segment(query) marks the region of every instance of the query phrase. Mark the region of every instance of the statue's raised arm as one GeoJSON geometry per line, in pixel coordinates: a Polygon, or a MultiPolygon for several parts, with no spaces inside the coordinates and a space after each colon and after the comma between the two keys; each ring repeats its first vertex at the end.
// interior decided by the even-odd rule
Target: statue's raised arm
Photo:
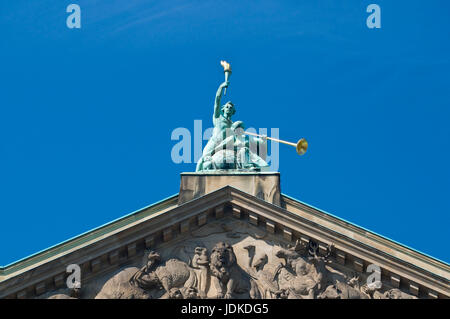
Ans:
{"type": "Polygon", "coordinates": [[[215,97],[214,108],[214,112],[213,119],[215,119],[219,117],[221,113],[221,100],[224,90],[224,89],[228,87],[229,83],[227,80],[220,85],[218,89],[215,97]]]}

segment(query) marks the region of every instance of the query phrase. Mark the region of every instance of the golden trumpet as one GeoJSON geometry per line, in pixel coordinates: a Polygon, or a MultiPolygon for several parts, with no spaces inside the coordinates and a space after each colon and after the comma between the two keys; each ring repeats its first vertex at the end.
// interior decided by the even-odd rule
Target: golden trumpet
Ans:
{"type": "MultiPolygon", "coordinates": [[[[301,155],[305,154],[307,150],[308,146],[308,141],[307,143],[306,139],[302,138],[296,143],[294,143],[266,136],[265,137],[265,138],[281,143],[293,146],[295,147],[298,154],[301,155]]],[[[263,135],[258,134],[245,131],[244,134],[260,137],[263,137],[263,135]]]]}

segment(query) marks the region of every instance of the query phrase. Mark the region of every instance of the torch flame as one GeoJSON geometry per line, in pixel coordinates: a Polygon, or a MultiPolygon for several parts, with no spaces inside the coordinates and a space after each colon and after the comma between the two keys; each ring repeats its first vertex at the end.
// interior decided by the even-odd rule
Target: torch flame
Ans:
{"type": "Polygon", "coordinates": [[[225,61],[221,61],[220,63],[223,67],[224,68],[224,72],[231,72],[231,68],[230,64],[225,61]]]}

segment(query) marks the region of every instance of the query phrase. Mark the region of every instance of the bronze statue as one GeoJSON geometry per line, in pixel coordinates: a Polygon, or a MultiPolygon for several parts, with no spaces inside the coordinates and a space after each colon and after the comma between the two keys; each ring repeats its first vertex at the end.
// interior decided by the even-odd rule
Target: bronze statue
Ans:
{"type": "Polygon", "coordinates": [[[257,171],[264,167],[269,166],[260,156],[251,151],[249,145],[250,141],[256,143],[262,144],[266,142],[265,136],[259,137],[251,137],[244,135],[244,125],[242,121],[233,122],[232,117],[236,111],[234,104],[230,101],[221,106],[221,100],[225,90],[229,87],[229,83],[228,79],[231,72],[231,68],[229,64],[222,60],[222,65],[224,66],[225,80],[219,87],[216,94],[214,105],[213,121],[214,127],[212,135],[204,149],[203,154],[197,165],[196,171],[228,169],[257,171]]]}

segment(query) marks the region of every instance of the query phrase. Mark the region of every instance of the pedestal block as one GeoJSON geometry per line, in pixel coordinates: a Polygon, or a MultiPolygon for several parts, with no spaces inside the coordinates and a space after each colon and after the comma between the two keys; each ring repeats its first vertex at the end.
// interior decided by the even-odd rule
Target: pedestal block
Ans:
{"type": "Polygon", "coordinates": [[[250,194],[256,197],[276,205],[280,206],[280,174],[277,172],[232,172],[222,171],[224,172],[206,173],[202,172],[188,173],[181,173],[181,177],[180,190],[178,202],[179,205],[212,192],[228,185],[250,194]]]}

